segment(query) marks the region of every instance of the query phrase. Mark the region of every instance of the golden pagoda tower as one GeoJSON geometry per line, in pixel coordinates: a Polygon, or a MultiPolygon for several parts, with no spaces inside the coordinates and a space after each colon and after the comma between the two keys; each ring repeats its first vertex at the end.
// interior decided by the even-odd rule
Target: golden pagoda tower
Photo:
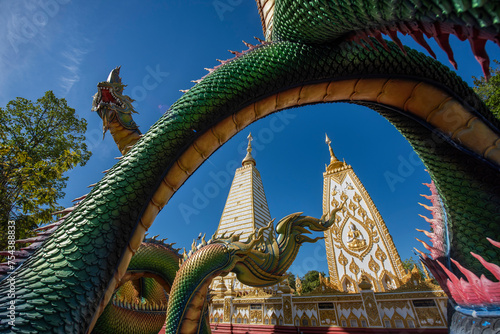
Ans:
{"type": "Polygon", "coordinates": [[[262,182],[260,174],[256,167],[256,162],[251,153],[252,149],[251,145],[252,137],[249,133],[248,140],[247,154],[242,161],[242,167],[236,169],[235,174],[223,212],[217,229],[216,236],[219,237],[224,233],[227,235],[234,232],[236,234],[241,233],[240,240],[245,242],[250,235],[255,233],[262,227],[267,226],[271,220],[270,214],[262,182]]]}
{"type": "Polygon", "coordinates": [[[391,290],[399,287],[405,274],[400,257],[383,219],[368,193],[350,165],[337,159],[331,147],[331,141],[326,135],[326,140],[330,153],[330,162],[324,174],[323,202],[323,213],[327,213],[344,203],[343,209],[337,215],[337,220],[329,230],[324,232],[330,280],[340,290],[346,292],[359,292],[358,284],[364,276],[372,284],[374,292],[381,292],[391,290]]]}
{"type": "MultiPolygon", "coordinates": [[[[257,233],[260,228],[268,226],[271,217],[260,173],[256,167],[256,162],[251,153],[252,149],[251,143],[252,137],[250,132],[248,139],[247,153],[242,162],[242,167],[236,169],[235,173],[216,233],[216,237],[220,238],[224,233],[226,237],[231,234],[240,234],[240,241],[246,241],[252,234],[257,233]]],[[[227,276],[215,278],[211,285],[212,290],[217,294],[226,298],[232,298],[240,293],[256,293],[259,289],[247,286],[238,281],[234,273],[229,273],[227,276]]],[[[273,286],[266,290],[277,290],[280,286],[273,286]]],[[[267,238],[268,232],[266,230],[265,234],[267,238]]]]}

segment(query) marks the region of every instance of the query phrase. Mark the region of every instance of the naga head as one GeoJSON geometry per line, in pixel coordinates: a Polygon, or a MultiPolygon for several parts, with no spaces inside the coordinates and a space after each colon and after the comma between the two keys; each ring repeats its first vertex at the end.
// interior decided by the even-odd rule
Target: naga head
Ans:
{"type": "Polygon", "coordinates": [[[184,249],[183,259],[181,261],[181,270],[188,270],[184,268],[194,267],[205,272],[210,272],[212,276],[217,275],[225,276],[234,269],[241,262],[247,261],[252,254],[257,254],[261,252],[258,246],[263,242],[264,236],[264,229],[261,229],[259,232],[252,236],[246,241],[240,241],[240,234],[232,234],[227,236],[224,234],[217,239],[214,235],[207,243],[203,235],[201,242],[198,246],[195,239],[188,254],[184,249]]]}
{"type": "Polygon", "coordinates": [[[259,258],[265,254],[261,245],[265,243],[265,230],[272,226],[272,221],[268,227],[259,229],[259,231],[253,235],[246,241],[240,241],[240,234],[232,234],[226,238],[223,234],[220,238],[210,240],[215,244],[222,244],[226,246],[227,252],[230,254],[231,262],[227,267],[232,269],[226,271],[225,274],[229,273],[230,271],[234,271],[235,267],[244,262],[256,257],[259,258]]]}
{"type": "Polygon", "coordinates": [[[310,238],[304,235],[312,232],[309,231],[325,231],[334,223],[336,213],[342,209],[343,205],[333,210],[329,215],[325,215],[320,219],[307,216],[303,216],[299,213],[292,214],[280,220],[277,225],[276,230],[273,229],[273,220],[267,226],[262,228],[246,242],[241,242],[238,235],[232,235],[226,238],[222,236],[218,239],[213,238],[210,242],[227,244],[228,250],[235,253],[234,262],[230,271],[236,273],[238,280],[242,283],[250,286],[259,287],[271,286],[286,278],[285,273],[293,262],[302,244],[306,242],[314,243],[323,237],[310,238]]]}
{"type": "Polygon", "coordinates": [[[122,84],[121,77],[119,76],[121,67],[119,66],[111,71],[106,81],[99,82],[97,86],[97,93],[93,96],[92,110],[97,112],[103,122],[103,136],[110,127],[111,122],[116,121],[125,128],[131,130],[137,129],[138,127],[132,118],[132,113],[137,113],[132,106],[133,99],[126,95],[123,95],[123,91],[126,85],[122,84]]]}
{"type": "Polygon", "coordinates": [[[324,238],[322,237],[317,237],[313,239],[304,234],[312,234],[307,228],[313,231],[322,232],[320,231],[325,231],[334,223],[335,219],[336,213],[341,210],[345,202],[337,208],[333,209],[329,215],[325,214],[319,219],[307,216],[301,216],[302,212],[289,215],[278,222],[276,229],[278,236],[278,241],[281,245],[292,242],[297,247],[306,242],[313,243],[324,238]]]}

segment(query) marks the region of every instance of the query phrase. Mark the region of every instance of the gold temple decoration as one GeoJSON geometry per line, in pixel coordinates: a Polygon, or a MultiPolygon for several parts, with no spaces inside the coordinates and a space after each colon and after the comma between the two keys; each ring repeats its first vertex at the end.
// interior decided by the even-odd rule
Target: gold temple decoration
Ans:
{"type": "Polygon", "coordinates": [[[343,254],[341,250],[338,260],[341,265],[346,266],[348,263],[347,259],[343,254]]]}
{"type": "MultiPolygon", "coordinates": [[[[379,235],[376,227],[374,223],[371,219],[366,218],[366,212],[360,207],[350,200],[348,196],[342,193],[340,200],[349,203],[342,208],[343,219],[339,214],[336,218],[335,222],[330,229],[332,238],[335,244],[335,247],[343,250],[351,256],[353,256],[361,260],[369,253],[375,243],[379,242],[379,235]],[[365,217],[364,221],[357,218],[357,216],[365,217]]],[[[331,203],[338,205],[339,201],[333,199],[331,203]]]]}
{"type": "Polygon", "coordinates": [[[375,274],[376,275],[380,269],[380,265],[373,259],[373,256],[370,256],[369,266],[370,270],[372,270],[375,274]]]}
{"type": "Polygon", "coordinates": [[[284,318],[285,324],[292,324],[292,307],[291,296],[284,296],[283,298],[284,318]]]}
{"type": "Polygon", "coordinates": [[[247,153],[245,157],[242,162],[242,166],[248,165],[251,164],[254,166],[256,165],[256,162],[253,157],[251,153],[252,151],[251,141],[254,140],[250,132],[247,138],[248,140],[247,153]]]}
{"type": "Polygon", "coordinates": [[[224,280],[225,279],[221,278],[219,284],[215,287],[217,288],[215,289],[219,291],[219,296],[223,297],[225,293],[227,290],[225,283],[224,285],[224,280]]]}
{"type": "MultiPolygon", "coordinates": [[[[340,251],[340,254],[338,258],[338,263],[343,266],[344,272],[346,272],[346,265],[348,264],[348,260],[347,259],[344,255],[342,251],[340,251]]],[[[329,267],[333,266],[332,265],[332,263],[329,263],[329,267]]],[[[340,283],[338,279],[337,280],[337,284],[339,284],[340,283]]]]}
{"type": "Polygon", "coordinates": [[[360,269],[358,265],[356,263],[354,259],[353,257],[349,266],[349,268],[351,271],[353,273],[357,276],[360,271],[360,269]]]}
{"type": "Polygon", "coordinates": [[[349,231],[347,234],[347,244],[348,248],[354,251],[360,251],[366,248],[367,247],[367,243],[362,234],[356,227],[352,222],[349,226],[349,231]]]}
{"type": "Polygon", "coordinates": [[[381,246],[378,246],[375,254],[376,258],[381,262],[382,266],[382,267],[385,271],[384,262],[387,258],[387,256],[382,250],[380,247],[381,246]]]}
{"type": "Polygon", "coordinates": [[[220,238],[224,233],[228,235],[232,233],[237,234],[241,233],[240,240],[248,240],[258,229],[266,226],[271,221],[271,217],[266,198],[262,179],[256,165],[256,161],[252,155],[252,136],[249,132],[248,139],[248,143],[246,156],[241,161],[242,166],[236,169],[225,205],[219,223],[216,234],[220,238]]]}
{"type": "Polygon", "coordinates": [[[296,290],[297,294],[301,295],[302,293],[302,283],[299,277],[297,275],[295,282],[296,286],[296,290]]]}
{"type": "Polygon", "coordinates": [[[223,308],[224,312],[223,321],[226,322],[230,322],[231,316],[231,308],[230,301],[232,301],[228,298],[227,298],[225,299],[224,300],[224,304],[223,308]]]}
{"type": "Polygon", "coordinates": [[[344,161],[340,161],[333,151],[330,138],[325,134],[325,141],[328,146],[330,160],[324,174],[323,201],[323,213],[328,213],[333,208],[343,206],[329,230],[325,234],[325,238],[330,278],[331,282],[340,287],[345,277],[357,282],[360,272],[372,273],[369,278],[373,285],[374,291],[378,292],[385,291],[384,272],[389,275],[396,286],[400,285],[405,274],[400,257],[383,219],[368,193],[350,165],[344,161]]]}
{"type": "Polygon", "coordinates": [[[337,157],[335,155],[331,146],[331,141],[327,134],[325,134],[325,141],[329,148],[330,156],[330,164],[326,167],[327,171],[332,171],[345,165],[345,162],[343,162],[339,161],[337,157]]]}
{"type": "Polygon", "coordinates": [[[362,275],[360,283],[359,282],[358,287],[362,290],[370,290],[372,287],[372,285],[366,277],[367,276],[362,275]]]}

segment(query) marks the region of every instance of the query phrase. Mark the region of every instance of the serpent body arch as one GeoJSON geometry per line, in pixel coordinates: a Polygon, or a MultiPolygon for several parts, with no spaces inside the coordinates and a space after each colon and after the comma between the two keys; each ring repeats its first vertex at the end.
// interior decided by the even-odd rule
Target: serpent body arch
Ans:
{"type": "MultiPolygon", "coordinates": [[[[326,44],[311,43],[296,35],[293,29],[281,33],[279,29],[272,35],[276,40],[266,42],[224,64],[204,78],[179,99],[167,112],[104,177],[64,222],[13,275],[20,284],[18,331],[87,332],[91,330],[126,272],[130,261],[159,211],[192,173],[221,145],[252,122],[276,111],[302,105],[324,102],[346,102],[366,105],[389,119],[408,140],[422,159],[434,180],[447,212],[452,246],[449,255],[477,273],[485,271],[468,253],[471,247],[491,250],[483,254],[488,262],[498,261],[499,252],[485,240],[468,238],[471,230],[488,228],[494,239],[500,236],[499,212],[500,208],[500,173],[499,122],[461,79],[441,64],[422,54],[409,49],[402,51],[395,43],[381,44],[377,38],[363,38],[361,46],[350,39],[340,40],[354,30],[345,29],[326,44]],[[443,139],[431,152],[426,146],[426,139],[437,131],[443,139]],[[457,179],[468,184],[466,190],[457,183],[457,179]],[[61,317],[49,316],[56,310],[61,317]],[[117,203],[132,203],[125,207],[117,203]],[[467,204],[470,197],[475,204],[467,204]]],[[[484,31],[485,38],[496,38],[496,25],[481,30],[478,24],[477,31],[484,31]]],[[[1,315],[8,313],[8,304],[2,300],[0,307],[1,315]]],[[[459,15],[449,20],[458,25],[461,19],[459,15]]],[[[274,27],[287,25],[275,18],[274,27]]],[[[5,293],[8,285],[3,281],[0,292],[5,293]]],[[[485,10],[489,14],[498,17],[497,10],[485,10]]]]}

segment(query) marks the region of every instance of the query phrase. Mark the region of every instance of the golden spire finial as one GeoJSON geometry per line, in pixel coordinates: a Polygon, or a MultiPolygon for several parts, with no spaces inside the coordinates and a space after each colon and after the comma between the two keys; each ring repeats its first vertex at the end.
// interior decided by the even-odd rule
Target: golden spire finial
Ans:
{"type": "Polygon", "coordinates": [[[256,163],[252,155],[251,154],[252,149],[251,142],[253,139],[253,138],[250,132],[247,138],[248,138],[248,140],[247,153],[245,157],[242,162],[242,166],[244,166],[248,164],[253,164],[255,167],[256,163]]]}
{"type": "Polygon", "coordinates": [[[250,153],[252,151],[251,142],[253,139],[252,134],[251,136],[251,131],[247,137],[248,141],[247,153],[248,152],[250,153]]]}
{"type": "Polygon", "coordinates": [[[343,162],[339,161],[337,157],[335,155],[331,146],[331,141],[327,134],[325,134],[326,138],[326,140],[325,141],[329,148],[330,156],[330,163],[326,168],[327,171],[329,172],[335,170],[340,167],[345,166],[346,166],[345,162],[343,162]]]}
{"type": "Polygon", "coordinates": [[[335,162],[339,161],[335,155],[331,146],[331,141],[327,134],[325,133],[326,138],[325,141],[326,143],[329,147],[330,155],[331,159],[330,160],[330,164],[334,163],[335,162]]]}

